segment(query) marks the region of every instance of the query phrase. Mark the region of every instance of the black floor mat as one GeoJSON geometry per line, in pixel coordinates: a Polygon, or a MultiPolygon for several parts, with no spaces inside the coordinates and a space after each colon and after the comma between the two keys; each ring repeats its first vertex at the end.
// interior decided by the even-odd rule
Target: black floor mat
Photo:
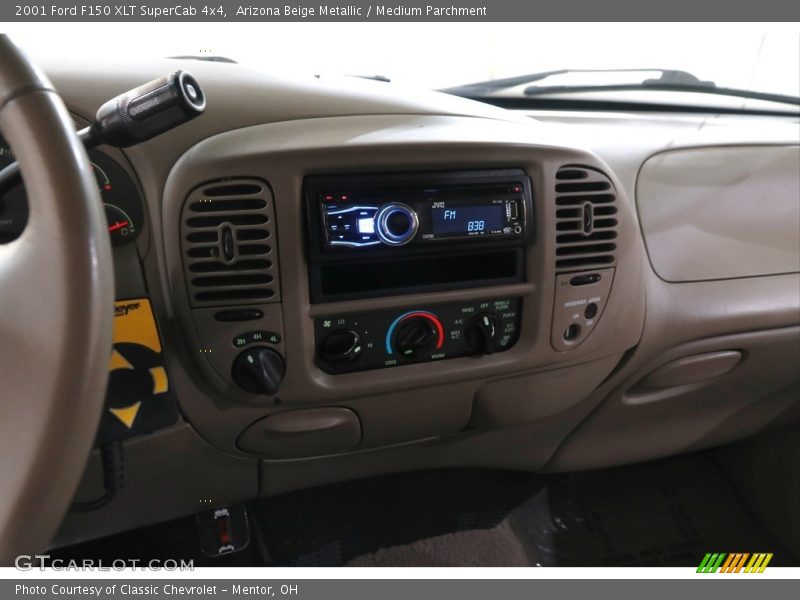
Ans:
{"type": "Polygon", "coordinates": [[[799,564],[769,536],[743,504],[723,471],[708,454],[697,454],[624,467],[566,475],[552,481],[511,516],[511,525],[534,563],[546,566],[697,566],[706,552],[774,552],[772,566],[799,564]]]}
{"type": "Polygon", "coordinates": [[[381,477],[330,485],[309,491],[300,491],[260,501],[252,505],[253,521],[258,523],[271,561],[278,565],[305,566],[339,566],[360,555],[388,546],[393,546],[457,531],[492,528],[501,522],[512,509],[526,501],[545,480],[529,474],[487,470],[457,470],[425,471],[381,477]]]}
{"type": "MultiPolygon", "coordinates": [[[[378,549],[413,544],[448,555],[439,535],[462,531],[450,542],[462,545],[454,555],[463,556],[472,530],[496,531],[498,535],[512,536],[522,545],[531,565],[556,566],[697,566],[706,552],[774,552],[773,566],[800,564],[769,537],[743,504],[711,455],[703,453],[630,466],[574,474],[542,476],[486,470],[426,471],[341,483],[252,502],[249,507],[252,530],[250,546],[244,551],[212,560],[201,555],[197,546],[193,518],[183,519],[55,551],[51,555],[63,558],[194,558],[196,566],[260,566],[337,566],[378,549]],[[510,527],[492,529],[507,517],[510,527]],[[430,538],[440,542],[424,546],[430,538]]],[[[390,552],[382,564],[410,566],[391,562],[390,552]]],[[[445,555],[436,564],[449,564],[445,555]]]]}

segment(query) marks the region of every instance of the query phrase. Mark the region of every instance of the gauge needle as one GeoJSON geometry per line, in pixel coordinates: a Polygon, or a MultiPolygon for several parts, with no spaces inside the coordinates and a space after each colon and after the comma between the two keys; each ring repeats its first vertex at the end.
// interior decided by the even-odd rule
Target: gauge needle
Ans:
{"type": "Polygon", "coordinates": [[[109,226],[108,229],[109,232],[117,230],[129,225],[129,221],[123,221],[121,222],[119,221],[114,224],[109,226]]]}

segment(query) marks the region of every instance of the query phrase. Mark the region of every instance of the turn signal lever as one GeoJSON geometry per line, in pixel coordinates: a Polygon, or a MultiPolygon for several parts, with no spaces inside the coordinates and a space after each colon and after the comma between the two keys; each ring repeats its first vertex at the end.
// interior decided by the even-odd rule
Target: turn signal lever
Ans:
{"type": "MultiPolygon", "coordinates": [[[[202,114],[206,105],[205,95],[196,79],[186,71],[178,70],[126,92],[104,103],[97,112],[94,123],[77,133],[87,150],[102,144],[118,147],[129,147],[148,140],[174,128],[202,114]]],[[[0,171],[0,197],[19,183],[21,178],[19,165],[15,162],[0,171]]]]}
{"type": "Polygon", "coordinates": [[[87,146],[106,144],[117,147],[128,147],[153,138],[198,116],[204,111],[206,104],[205,96],[196,79],[187,72],[180,70],[154,80],[111,99],[101,106],[97,112],[94,124],[78,133],[87,146]]]}

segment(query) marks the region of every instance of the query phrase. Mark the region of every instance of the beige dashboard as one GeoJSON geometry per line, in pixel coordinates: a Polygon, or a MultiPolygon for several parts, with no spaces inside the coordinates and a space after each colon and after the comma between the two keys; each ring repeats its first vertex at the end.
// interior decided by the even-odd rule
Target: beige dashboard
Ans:
{"type": "MultiPolygon", "coordinates": [[[[54,544],[65,544],[225,504],[346,479],[424,468],[471,466],[532,470],[569,470],[611,465],[687,451],[740,438],[796,417],[800,355],[800,278],[791,233],[782,238],[780,266],[765,254],[766,270],[717,266],[708,254],[703,265],[726,276],[663,277],[665,260],[674,273],[698,273],[688,242],[671,247],[663,219],[680,220],[683,209],[665,208],[668,201],[691,209],[696,203],[692,184],[703,172],[674,171],[663,151],[700,154],[712,169],[726,169],[729,147],[747,147],[755,155],[797,156],[798,120],[701,116],[513,113],[433,93],[415,92],[359,80],[283,80],[233,65],[185,63],[206,89],[209,111],[194,123],[124,153],[146,197],[146,233],[137,242],[137,256],[116,259],[140,263],[163,338],[171,384],[182,416],[175,425],[125,441],[127,485],[110,505],[88,515],[68,515],[54,544]],[[314,298],[311,287],[306,185],[311,177],[435,174],[519,170],[530,181],[531,211],[516,280],[332,300],[314,298]],[[334,374],[320,363],[318,321],[333,315],[344,322],[372,314],[437,311],[440,306],[486,306],[509,300],[519,303],[514,343],[500,351],[334,374]],[[197,302],[186,239],[189,208],[214,186],[242,183],[258,190],[268,223],[271,297],[250,303],[197,302]],[[286,371],[275,394],[253,394],[238,386],[230,368],[244,347],[266,347],[282,358],[286,371]],[[608,246],[599,262],[581,250],[584,242],[573,236],[588,213],[608,246]],[[257,324],[218,320],[219,311],[246,308],[262,312],[257,324]],[[271,341],[234,341],[252,329],[278,334],[271,341]]],[[[740,160],[741,180],[705,179],[704,197],[724,206],[723,192],[745,198],[753,183],[782,210],[757,216],[764,231],[799,217],[797,160],[775,160],[754,174],[758,161],[740,160]]],[[[174,61],[92,74],[45,61],[45,67],[74,114],[88,117],[102,99],[177,66],[174,61]]],[[[79,495],[91,496],[99,485],[98,456],[91,457],[79,495]]],[[[431,251],[419,255],[433,264],[447,252],[431,251]]],[[[725,223],[738,224],[736,213],[728,211],[725,223]]],[[[118,287],[127,270],[118,264],[118,287]]]]}

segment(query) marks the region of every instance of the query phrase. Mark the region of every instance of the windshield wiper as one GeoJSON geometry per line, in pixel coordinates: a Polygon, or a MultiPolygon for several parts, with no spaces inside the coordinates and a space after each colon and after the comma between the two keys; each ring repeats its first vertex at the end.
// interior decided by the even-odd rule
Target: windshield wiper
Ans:
{"type": "Polygon", "coordinates": [[[449,88],[440,91],[460,95],[487,94],[564,75],[571,74],[609,74],[632,73],[661,73],[660,80],[676,83],[700,85],[710,87],[715,86],[714,82],[701,80],[687,71],[647,68],[638,69],[565,69],[546,71],[507,78],[488,80],[449,88]]]}
{"type": "Polygon", "coordinates": [[[564,69],[537,73],[509,78],[485,81],[444,89],[443,92],[474,99],[482,99],[507,89],[527,85],[523,92],[525,97],[593,92],[651,90],[658,91],[691,92],[720,95],[773,102],[800,106],[800,98],[792,96],[752,91],[718,86],[712,81],[705,81],[686,71],[670,69],[619,69],[597,70],[564,69]],[[567,85],[542,85],[537,83],[563,75],[580,74],[623,74],[626,73],[660,73],[659,77],[624,83],[617,82],[567,85]]]}
{"type": "Polygon", "coordinates": [[[223,63],[237,64],[237,61],[227,57],[222,56],[208,55],[179,55],[177,56],[171,56],[167,57],[168,59],[189,60],[195,60],[199,61],[223,63]]]}
{"type": "Polygon", "coordinates": [[[391,79],[386,76],[378,74],[372,75],[354,74],[348,76],[358,78],[377,81],[381,82],[390,83],[391,79]]]}

